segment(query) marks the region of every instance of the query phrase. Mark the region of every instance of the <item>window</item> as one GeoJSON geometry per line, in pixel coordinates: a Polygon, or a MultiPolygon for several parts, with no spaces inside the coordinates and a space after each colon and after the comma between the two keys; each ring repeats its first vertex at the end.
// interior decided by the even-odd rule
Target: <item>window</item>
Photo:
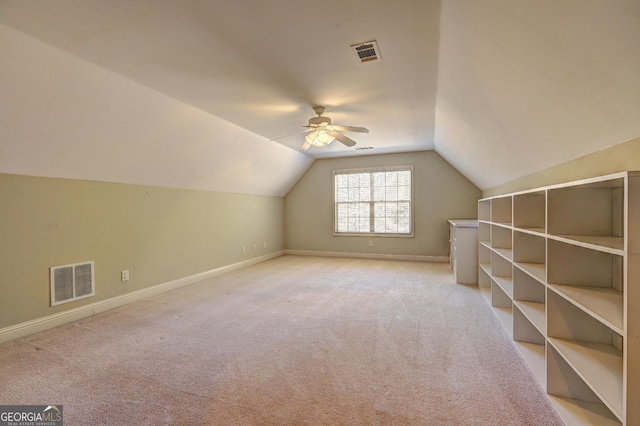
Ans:
{"type": "Polygon", "coordinates": [[[334,234],[379,234],[413,236],[412,203],[412,182],[413,166],[408,166],[370,169],[344,170],[337,170],[333,171],[334,185],[334,234]]]}

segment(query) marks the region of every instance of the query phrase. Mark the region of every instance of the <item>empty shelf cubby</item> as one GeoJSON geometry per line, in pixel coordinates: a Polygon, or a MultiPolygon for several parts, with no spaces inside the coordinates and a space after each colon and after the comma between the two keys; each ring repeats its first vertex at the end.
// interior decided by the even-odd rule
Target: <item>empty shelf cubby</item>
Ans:
{"type": "Polygon", "coordinates": [[[507,259],[511,261],[513,257],[512,246],[512,229],[497,225],[492,225],[491,230],[491,247],[494,251],[498,253],[507,259]]]}
{"type": "Polygon", "coordinates": [[[542,282],[545,282],[546,272],[546,242],[544,237],[515,231],[513,241],[513,259],[516,266],[520,268],[533,277],[542,282]]]}
{"type": "Polygon", "coordinates": [[[513,227],[539,233],[544,233],[546,228],[546,200],[545,191],[520,194],[515,195],[513,199],[513,227]]]}
{"type": "Polygon", "coordinates": [[[491,219],[491,200],[479,200],[478,203],[478,219],[481,221],[490,221],[491,219]]]}
{"type": "Polygon", "coordinates": [[[491,221],[494,223],[498,223],[508,225],[512,225],[512,196],[507,197],[495,198],[491,200],[491,221]]]}
{"type": "Polygon", "coordinates": [[[568,188],[553,189],[548,192],[548,233],[552,235],[567,239],[590,248],[606,250],[616,250],[618,254],[622,254],[624,231],[624,179],[619,178],[600,182],[591,183],[568,188]]]}

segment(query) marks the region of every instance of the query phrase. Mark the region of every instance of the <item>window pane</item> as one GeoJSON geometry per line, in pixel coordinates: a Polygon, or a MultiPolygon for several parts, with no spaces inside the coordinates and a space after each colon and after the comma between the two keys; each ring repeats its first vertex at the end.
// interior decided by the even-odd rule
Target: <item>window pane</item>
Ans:
{"type": "Polygon", "coordinates": [[[399,172],[387,172],[385,173],[386,177],[386,182],[385,184],[387,187],[392,186],[396,186],[397,184],[397,173],[399,172]]]}
{"type": "Polygon", "coordinates": [[[386,189],[386,194],[385,201],[396,201],[398,198],[398,194],[397,187],[391,187],[387,186],[386,189]]]}
{"type": "Polygon", "coordinates": [[[385,226],[385,232],[388,233],[397,233],[397,223],[394,221],[387,218],[385,226]]]}
{"type": "Polygon", "coordinates": [[[359,173],[335,173],[335,195],[336,210],[335,226],[336,232],[355,233],[403,233],[407,234],[411,232],[411,170],[372,171],[359,173]]]}
{"type": "Polygon", "coordinates": [[[397,179],[398,185],[405,186],[410,186],[411,184],[411,175],[410,171],[399,171],[397,174],[397,179]]]}
{"type": "Polygon", "coordinates": [[[354,202],[359,201],[359,187],[351,187],[347,190],[349,190],[349,196],[348,201],[354,202]]]}
{"type": "Polygon", "coordinates": [[[336,210],[336,231],[341,232],[348,232],[347,211],[347,206],[344,204],[338,204],[336,210]]]}
{"type": "Polygon", "coordinates": [[[386,212],[386,217],[389,218],[396,218],[397,216],[398,207],[397,203],[393,202],[387,202],[386,204],[385,202],[386,212]]]}
{"type": "Polygon", "coordinates": [[[385,186],[385,173],[383,172],[374,172],[373,175],[374,186],[385,186]]]}
{"type": "Polygon", "coordinates": [[[398,222],[398,232],[401,233],[409,233],[410,231],[410,223],[408,218],[400,218],[398,222]]]}
{"type": "Polygon", "coordinates": [[[370,188],[368,187],[360,187],[359,196],[359,201],[369,201],[370,199],[370,188]]]}
{"type": "Polygon", "coordinates": [[[370,211],[368,203],[359,203],[357,206],[357,215],[358,219],[356,232],[370,232],[370,211]]]}
{"type": "Polygon", "coordinates": [[[336,211],[336,230],[339,232],[370,232],[370,212],[368,203],[348,203],[344,204],[338,204],[336,211]]]}
{"type": "Polygon", "coordinates": [[[411,195],[411,191],[410,186],[398,186],[397,189],[397,200],[408,201],[410,200],[411,195]]]}

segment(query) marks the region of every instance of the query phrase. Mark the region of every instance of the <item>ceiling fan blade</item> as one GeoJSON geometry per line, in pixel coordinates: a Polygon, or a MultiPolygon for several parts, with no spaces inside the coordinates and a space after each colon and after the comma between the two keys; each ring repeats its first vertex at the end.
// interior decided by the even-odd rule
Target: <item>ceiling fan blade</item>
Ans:
{"type": "Polygon", "coordinates": [[[305,140],[304,144],[300,147],[300,151],[304,151],[308,150],[311,146],[311,144],[310,144],[305,140]]]}
{"type": "Polygon", "coordinates": [[[331,137],[332,136],[338,141],[349,147],[353,146],[357,143],[356,142],[340,133],[336,131],[330,132],[331,137]]]}
{"type": "Polygon", "coordinates": [[[293,133],[282,136],[277,137],[272,139],[270,139],[270,142],[285,138],[291,136],[302,133],[305,133],[310,131],[314,129],[305,129],[293,133]]]}
{"type": "Polygon", "coordinates": [[[363,127],[347,126],[343,126],[335,125],[332,127],[336,130],[341,131],[353,132],[362,133],[369,133],[369,129],[363,127]]]}

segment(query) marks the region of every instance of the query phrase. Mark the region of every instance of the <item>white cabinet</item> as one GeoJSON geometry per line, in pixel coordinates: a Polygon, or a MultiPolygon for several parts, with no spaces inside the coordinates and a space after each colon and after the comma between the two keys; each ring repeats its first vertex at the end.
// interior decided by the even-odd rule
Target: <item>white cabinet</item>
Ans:
{"type": "Polygon", "coordinates": [[[454,274],[457,283],[477,285],[477,242],[478,220],[449,220],[450,228],[450,261],[454,274]]]}
{"type": "Polygon", "coordinates": [[[542,386],[568,425],[640,425],[640,286],[640,172],[625,172],[575,182],[483,199],[478,203],[478,280],[488,299],[542,386]]]}

